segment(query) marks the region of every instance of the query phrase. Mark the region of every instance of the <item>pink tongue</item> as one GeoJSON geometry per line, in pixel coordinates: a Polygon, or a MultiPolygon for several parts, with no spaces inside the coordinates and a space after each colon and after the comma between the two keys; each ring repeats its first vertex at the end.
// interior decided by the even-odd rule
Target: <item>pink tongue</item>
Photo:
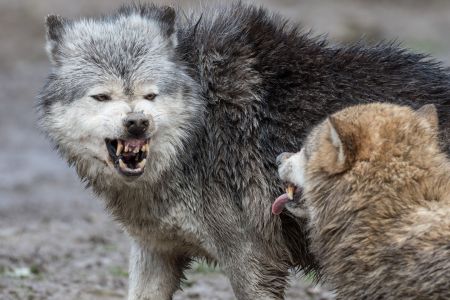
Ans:
{"type": "Polygon", "coordinates": [[[137,148],[138,149],[139,149],[145,144],[145,140],[143,139],[129,139],[124,141],[124,146],[128,146],[129,151],[131,151],[137,148]]]}
{"type": "Polygon", "coordinates": [[[283,194],[276,199],[272,205],[272,213],[275,215],[279,215],[282,211],[283,210],[285,205],[289,200],[287,193],[283,194]]]}

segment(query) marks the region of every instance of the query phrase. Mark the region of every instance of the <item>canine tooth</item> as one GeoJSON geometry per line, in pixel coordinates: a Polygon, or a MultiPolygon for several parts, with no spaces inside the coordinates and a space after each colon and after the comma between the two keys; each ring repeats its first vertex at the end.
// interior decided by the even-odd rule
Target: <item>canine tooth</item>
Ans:
{"type": "Polygon", "coordinates": [[[118,143],[117,147],[116,156],[119,156],[122,151],[124,147],[122,142],[119,140],[118,143]]]}
{"type": "Polygon", "coordinates": [[[128,169],[127,165],[121,160],[123,159],[119,159],[119,164],[120,168],[124,169],[128,169]]]}
{"type": "Polygon", "coordinates": [[[128,152],[129,148],[128,144],[126,144],[125,147],[124,152],[128,152]]]}
{"type": "Polygon", "coordinates": [[[149,148],[149,145],[148,144],[144,144],[142,147],[142,152],[148,152],[149,148]]]}
{"type": "Polygon", "coordinates": [[[294,196],[295,186],[291,184],[289,184],[286,189],[286,193],[287,193],[289,199],[292,200],[293,200],[294,196]]]}
{"type": "Polygon", "coordinates": [[[136,166],[141,169],[144,168],[144,167],[146,163],[146,160],[148,159],[144,159],[136,166]]]}

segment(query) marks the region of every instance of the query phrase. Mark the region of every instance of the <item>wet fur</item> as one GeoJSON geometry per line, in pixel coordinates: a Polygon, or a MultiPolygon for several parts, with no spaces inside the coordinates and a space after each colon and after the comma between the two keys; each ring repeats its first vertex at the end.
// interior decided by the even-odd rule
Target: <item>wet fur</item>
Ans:
{"type": "MultiPolygon", "coordinates": [[[[284,160],[280,167],[282,178],[302,186],[304,193],[304,206],[299,212],[307,211],[311,250],[320,263],[320,272],[322,279],[334,288],[339,299],[449,299],[450,293],[450,162],[439,147],[437,137],[437,115],[430,106],[415,113],[410,108],[383,104],[372,104],[353,107],[334,114],[326,121],[317,126],[302,149],[303,160],[296,160],[294,156],[284,160]],[[344,156],[339,157],[341,149],[344,156]],[[299,183],[295,178],[302,178],[299,183]]],[[[294,214],[299,209],[290,209],[294,214]]]]}
{"type": "MultiPolygon", "coordinates": [[[[287,212],[278,217],[270,214],[270,203],[280,192],[274,157],[281,152],[298,150],[309,127],[328,114],[351,104],[383,100],[398,103],[406,103],[418,107],[427,103],[435,103],[439,110],[444,148],[449,152],[450,146],[447,142],[450,135],[449,117],[450,79],[448,72],[422,55],[412,54],[390,43],[368,48],[361,45],[350,47],[330,47],[325,41],[313,38],[285,20],[260,8],[237,3],[224,7],[211,7],[185,18],[183,13],[152,5],[128,6],[111,16],[73,21],[54,16],[48,17],[48,49],[52,63],[52,71],[40,95],[40,109],[43,128],[62,154],[76,169],[78,173],[106,203],[109,211],[123,226],[134,241],[130,266],[130,299],[169,299],[178,286],[185,267],[192,258],[205,258],[219,263],[230,280],[238,299],[282,299],[289,267],[299,267],[307,271],[316,267],[316,261],[308,250],[304,230],[305,220],[294,217],[287,212]],[[113,86],[119,100],[136,101],[136,80],[153,76],[159,79],[160,89],[166,90],[166,103],[178,104],[163,125],[152,109],[145,110],[155,121],[159,137],[155,138],[145,175],[133,182],[125,181],[104,161],[105,150],[99,142],[103,136],[84,121],[92,112],[71,114],[72,119],[66,118],[67,112],[81,103],[91,103],[87,93],[97,79],[112,74],[119,84],[113,86]],[[161,47],[149,47],[152,42],[161,47]],[[95,79],[85,79],[95,73],[95,79]],[[98,38],[103,42],[90,43],[98,38]],[[87,143],[93,147],[79,147],[87,143]]],[[[105,115],[104,134],[116,134],[108,124],[123,117],[126,109],[113,116],[105,115]]],[[[103,111],[103,107],[93,103],[95,108],[103,111]]]]}

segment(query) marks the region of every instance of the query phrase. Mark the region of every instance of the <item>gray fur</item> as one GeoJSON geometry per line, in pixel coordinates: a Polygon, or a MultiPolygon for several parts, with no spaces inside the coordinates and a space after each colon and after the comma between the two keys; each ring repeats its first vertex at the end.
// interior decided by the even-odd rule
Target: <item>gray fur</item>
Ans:
{"type": "MultiPolygon", "coordinates": [[[[124,227],[134,241],[129,299],[169,299],[178,286],[184,268],[192,258],[205,258],[219,263],[230,280],[238,299],[282,299],[289,267],[301,266],[306,272],[317,265],[307,249],[303,220],[286,213],[276,216],[271,215],[270,204],[280,192],[274,158],[281,152],[298,150],[309,127],[327,114],[350,104],[383,100],[420,106],[427,103],[435,103],[439,111],[446,152],[450,150],[447,140],[450,134],[449,117],[450,75],[435,62],[427,62],[424,56],[409,53],[390,44],[373,47],[331,48],[323,41],[310,38],[284,20],[261,9],[237,3],[223,8],[212,8],[184,19],[180,16],[174,23],[173,10],[150,5],[126,7],[113,15],[97,19],[57,22],[48,19],[49,56],[53,64],[52,71],[40,95],[42,125],[61,153],[76,169],[78,173],[106,203],[109,211],[124,227]],[[77,103],[91,103],[96,109],[102,107],[86,98],[88,89],[103,83],[119,82],[121,102],[134,103],[138,82],[154,81],[168,105],[173,105],[168,123],[157,131],[144,175],[133,181],[125,180],[94,155],[99,151],[94,144],[81,151],[79,143],[87,143],[92,135],[62,122],[63,114],[77,106],[77,112],[84,110],[77,103]]],[[[119,129],[114,131],[105,126],[105,131],[120,135],[119,129]]],[[[78,118],[83,119],[90,112],[86,111],[78,118]]],[[[157,124],[160,116],[152,115],[157,124]]],[[[78,127],[88,126],[82,121],[78,127]]]]}

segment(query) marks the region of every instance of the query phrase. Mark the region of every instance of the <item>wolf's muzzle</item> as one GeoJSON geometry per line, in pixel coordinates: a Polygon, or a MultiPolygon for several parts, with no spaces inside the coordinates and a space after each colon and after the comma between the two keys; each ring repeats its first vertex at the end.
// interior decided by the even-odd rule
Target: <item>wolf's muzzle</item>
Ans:
{"type": "Polygon", "coordinates": [[[140,137],[145,135],[149,129],[149,128],[151,124],[151,120],[146,116],[142,113],[129,113],[125,119],[124,118],[123,124],[126,129],[127,133],[131,136],[136,137],[140,137]]]}

